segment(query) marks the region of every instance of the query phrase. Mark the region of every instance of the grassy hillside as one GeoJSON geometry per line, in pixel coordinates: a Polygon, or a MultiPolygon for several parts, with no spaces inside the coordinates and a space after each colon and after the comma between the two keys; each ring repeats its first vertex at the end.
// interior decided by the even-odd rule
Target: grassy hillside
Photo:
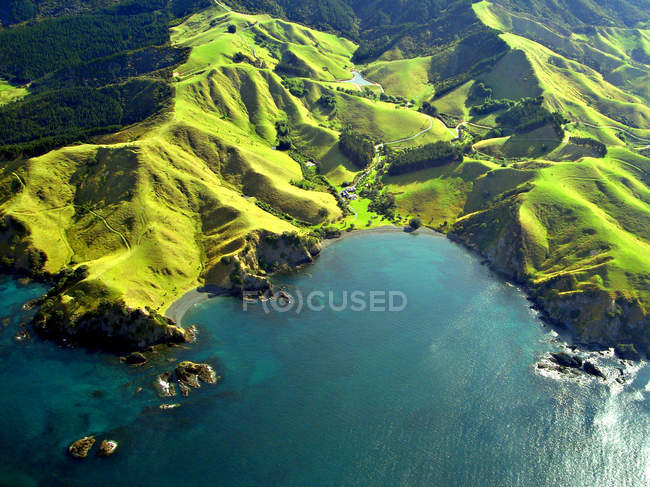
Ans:
{"type": "Polygon", "coordinates": [[[4,80],[0,78],[0,105],[19,100],[23,98],[27,95],[27,91],[24,87],[20,87],[14,86],[4,80]]]}
{"type": "MultiPolygon", "coordinates": [[[[290,183],[303,179],[301,166],[286,153],[272,149],[276,142],[275,120],[289,120],[297,138],[314,147],[314,152],[331,150],[337,143],[337,133],[321,127],[309,117],[306,107],[283,86],[281,78],[271,70],[231,61],[232,41],[241,42],[240,37],[225,33],[222,23],[245,21],[236,13],[224,19],[219,8],[212,8],[189,19],[172,32],[175,45],[194,47],[187,63],[178,68],[174,108],[146,124],[103,138],[101,144],[88,144],[61,149],[36,158],[5,163],[0,174],[3,196],[0,202],[3,215],[12,217],[26,225],[30,244],[46,254],[45,270],[53,273],[66,266],[88,265],[90,281],[105,287],[111,295],[122,297],[129,306],[163,309],[190,288],[220,276],[221,258],[243,250],[247,235],[254,230],[306,232],[301,226],[337,219],[341,214],[334,198],[324,190],[303,190],[290,183]]],[[[265,31],[292,35],[293,41],[319,45],[327,56],[326,46],[332,45],[332,64],[345,55],[348,42],[294,25],[261,17],[256,20],[265,31]]]]}
{"type": "MultiPolygon", "coordinates": [[[[343,214],[327,187],[317,184],[311,189],[298,183],[310,175],[305,160],[336,184],[353,179],[359,172],[338,149],[338,132],[348,124],[376,140],[389,142],[410,137],[421,131],[418,143],[452,137],[443,124],[416,111],[338,91],[338,80],[349,78],[355,44],[339,37],[263,15],[226,12],[215,6],[189,17],[171,30],[172,46],[190,51],[182,65],[173,68],[173,104],[156,116],[90,143],[63,148],[32,159],[18,159],[4,164],[0,176],[3,193],[0,205],[2,215],[25,226],[21,241],[4,239],[5,253],[19,263],[25,245],[44,253],[44,271],[57,273],[61,268],[87,266],[92,290],[65,298],[77,315],[92,308],[93,303],[106,299],[123,299],[127,306],[146,307],[161,311],[188,290],[202,283],[227,284],[232,267],[227,257],[240,254],[247,246],[247,235],[257,231],[309,233],[314,225],[336,223],[343,214]],[[282,125],[302,162],[298,162],[286,151],[276,150],[282,125]],[[287,57],[301,68],[300,77],[286,74],[287,57]],[[334,98],[335,108],[324,107],[320,101],[325,94],[334,98]]],[[[372,219],[366,199],[357,211],[372,219]]],[[[56,74],[58,82],[68,82],[74,75],[56,74]]]]}

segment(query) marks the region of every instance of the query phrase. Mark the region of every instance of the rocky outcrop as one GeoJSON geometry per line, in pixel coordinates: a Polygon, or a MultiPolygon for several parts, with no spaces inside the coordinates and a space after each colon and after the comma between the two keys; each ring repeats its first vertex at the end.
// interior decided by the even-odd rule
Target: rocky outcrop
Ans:
{"type": "Polygon", "coordinates": [[[584,361],[583,367],[582,367],[585,372],[590,375],[600,378],[604,380],[606,379],[606,377],[603,373],[596,365],[589,361],[584,361]]]}
{"type": "Polygon", "coordinates": [[[220,263],[208,272],[206,280],[222,289],[233,291],[237,293],[244,291],[266,291],[270,289],[269,279],[272,274],[276,272],[292,270],[302,265],[313,262],[314,257],[320,253],[321,247],[320,241],[316,237],[308,236],[301,236],[295,233],[276,234],[268,231],[258,231],[250,233],[247,237],[245,247],[236,254],[222,258],[220,263]]]}
{"type": "Polygon", "coordinates": [[[145,355],[139,352],[133,352],[124,358],[124,362],[129,365],[142,365],[146,363],[147,359],[145,355]]]}
{"type": "Polygon", "coordinates": [[[87,457],[89,452],[93,446],[95,444],[96,440],[94,436],[86,436],[74,442],[69,446],[68,451],[71,456],[75,458],[82,459],[87,457]]]}
{"type": "Polygon", "coordinates": [[[577,356],[573,356],[563,352],[557,353],[551,353],[551,360],[557,364],[564,367],[575,368],[580,368],[583,362],[581,358],[577,356]]]}
{"type": "Polygon", "coordinates": [[[33,321],[34,328],[43,336],[68,343],[114,351],[123,351],[144,350],[153,345],[164,343],[184,343],[187,339],[185,331],[171,320],[149,309],[137,309],[127,308],[122,302],[102,302],[91,310],[79,314],[71,301],[67,301],[60,295],[45,300],[33,321]]]}
{"type": "Polygon", "coordinates": [[[112,455],[116,450],[118,446],[117,442],[113,440],[103,440],[100,444],[97,452],[97,456],[102,457],[106,457],[112,455]]]}
{"type": "Polygon", "coordinates": [[[175,373],[178,380],[196,388],[200,387],[199,381],[214,385],[217,382],[218,378],[217,374],[211,366],[207,364],[199,364],[187,361],[185,361],[178,364],[175,369],[175,373]]]}
{"type": "Polygon", "coordinates": [[[176,396],[176,384],[183,396],[189,396],[191,388],[201,388],[201,382],[209,384],[216,384],[221,378],[209,364],[203,363],[196,363],[188,361],[184,361],[177,364],[173,373],[165,372],[159,375],[153,383],[154,387],[161,398],[176,396]]]}
{"type": "Polygon", "coordinates": [[[565,376],[570,376],[577,378],[584,374],[605,380],[608,378],[602,371],[592,360],[598,355],[594,353],[588,356],[589,359],[584,359],[577,355],[573,355],[565,352],[554,352],[549,355],[540,361],[536,366],[538,370],[552,371],[565,376]]]}

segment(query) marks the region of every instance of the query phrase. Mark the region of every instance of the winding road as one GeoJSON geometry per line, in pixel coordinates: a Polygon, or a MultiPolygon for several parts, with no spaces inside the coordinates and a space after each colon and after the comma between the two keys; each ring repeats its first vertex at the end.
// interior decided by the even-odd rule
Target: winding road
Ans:
{"type": "Polygon", "coordinates": [[[422,115],[426,116],[429,120],[429,126],[412,136],[405,138],[396,140],[389,142],[379,144],[375,146],[375,151],[377,151],[381,148],[386,145],[392,145],[412,140],[428,132],[433,129],[434,118],[428,115],[424,114],[422,115]]]}
{"type": "Polygon", "coordinates": [[[214,3],[218,6],[222,8],[227,11],[231,11],[232,9],[222,3],[217,0],[213,0],[214,3]]]}

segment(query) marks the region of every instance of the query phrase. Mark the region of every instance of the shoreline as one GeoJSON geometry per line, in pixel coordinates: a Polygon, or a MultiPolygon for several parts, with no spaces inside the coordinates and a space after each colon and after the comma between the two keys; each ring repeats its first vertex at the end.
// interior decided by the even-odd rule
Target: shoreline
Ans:
{"type": "Polygon", "coordinates": [[[338,242],[351,237],[369,235],[381,233],[394,233],[394,232],[417,235],[422,234],[444,237],[445,235],[428,227],[422,227],[413,231],[408,231],[404,229],[409,227],[390,225],[384,225],[376,227],[364,229],[356,229],[352,231],[341,230],[341,234],[339,237],[331,239],[324,239],[322,242],[322,250],[323,250],[338,242]]]}
{"type": "Polygon", "coordinates": [[[173,302],[165,312],[164,316],[173,320],[178,326],[183,326],[183,319],[187,312],[195,306],[215,297],[222,296],[233,296],[236,294],[231,291],[214,285],[208,285],[195,288],[189,291],[173,302]]]}
{"type": "MultiPolygon", "coordinates": [[[[523,293],[533,309],[538,312],[538,318],[543,325],[550,328],[563,337],[568,345],[575,346],[585,352],[599,351],[610,347],[600,343],[580,341],[573,330],[567,325],[552,318],[544,307],[535,299],[532,291],[525,283],[519,282],[511,276],[494,268],[493,263],[481,253],[459,241],[429,227],[422,226],[416,230],[409,231],[407,226],[384,225],[372,228],[356,229],[350,232],[343,230],[338,238],[324,239],[321,244],[321,252],[335,244],[349,238],[386,233],[401,233],[419,235],[426,235],[439,238],[443,238],[454,244],[458,245],[471,255],[477,258],[502,280],[516,287],[523,293]]],[[[211,285],[196,288],[188,292],[172,303],[165,313],[165,316],[175,321],[179,326],[183,326],[183,318],[193,307],[217,296],[236,296],[234,291],[211,285]]]]}
{"type": "MultiPolygon", "coordinates": [[[[188,312],[195,306],[218,296],[235,296],[236,292],[213,285],[207,285],[198,287],[187,292],[172,303],[165,312],[164,316],[171,319],[180,326],[183,326],[183,319],[188,312]]],[[[355,237],[383,233],[392,233],[396,232],[417,235],[422,234],[444,238],[444,235],[428,227],[422,227],[414,231],[405,231],[405,227],[400,227],[392,225],[385,225],[383,226],[365,229],[356,229],[350,232],[343,230],[339,237],[331,239],[324,239],[322,242],[321,252],[336,243],[351,237],[355,237]]]]}

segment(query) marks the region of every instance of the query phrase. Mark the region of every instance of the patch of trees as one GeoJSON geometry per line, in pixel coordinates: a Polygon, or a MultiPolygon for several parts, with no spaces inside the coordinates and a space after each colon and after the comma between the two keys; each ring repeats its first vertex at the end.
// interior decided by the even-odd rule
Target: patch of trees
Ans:
{"type": "Polygon", "coordinates": [[[0,20],[3,25],[9,25],[25,21],[33,18],[38,14],[38,9],[32,0],[5,0],[0,7],[0,20]]]}
{"type": "Polygon", "coordinates": [[[418,110],[421,112],[430,116],[434,117],[438,115],[438,109],[433,105],[428,102],[425,101],[422,105],[422,107],[418,110]]]}
{"type": "Polygon", "coordinates": [[[372,162],[375,153],[374,142],[367,136],[354,131],[351,127],[346,127],[341,133],[339,140],[339,148],[346,156],[358,166],[363,168],[372,162]]]}
{"type": "Polygon", "coordinates": [[[160,74],[160,78],[171,78],[170,68],[186,61],[190,51],[189,48],[179,48],[163,46],[153,46],[144,48],[136,51],[124,52],[78,65],[63,68],[50,74],[43,78],[33,82],[29,89],[33,92],[39,92],[64,88],[81,87],[99,87],[125,81],[130,78],[161,71],[166,70],[160,74]]]}
{"type": "Polygon", "coordinates": [[[211,0],[172,0],[169,4],[169,8],[173,16],[179,18],[184,17],[194,12],[208,7],[213,4],[211,0]]]}
{"type": "Polygon", "coordinates": [[[604,157],[607,153],[607,149],[606,145],[597,140],[592,138],[580,137],[575,137],[573,136],[569,138],[569,142],[576,145],[586,147],[592,150],[599,157],[604,157]]]}
{"type": "Polygon", "coordinates": [[[336,98],[334,95],[330,94],[324,94],[318,99],[318,104],[329,110],[333,110],[336,106],[336,98]]]}
{"type": "Polygon", "coordinates": [[[126,15],[148,12],[165,10],[175,17],[183,17],[193,12],[207,7],[212,4],[211,0],[72,0],[3,0],[0,4],[0,22],[6,26],[37,18],[71,16],[80,14],[99,13],[126,15]]]}
{"type": "Polygon", "coordinates": [[[468,94],[467,102],[469,106],[482,104],[487,100],[491,98],[493,94],[493,90],[482,82],[478,82],[473,84],[468,94]]]}
{"type": "Polygon", "coordinates": [[[379,100],[383,102],[401,105],[405,105],[409,103],[409,100],[401,96],[397,95],[389,95],[383,92],[379,95],[379,100]]]}
{"type": "Polygon", "coordinates": [[[85,15],[76,17],[47,19],[31,25],[23,25],[9,29],[0,30],[0,73],[12,80],[19,82],[27,82],[38,78],[49,72],[108,56],[123,51],[138,49],[146,46],[166,44],[169,40],[168,16],[156,13],[145,13],[136,15],[85,15]]]}
{"type": "Polygon", "coordinates": [[[306,94],[304,82],[302,79],[288,78],[283,79],[282,83],[285,88],[289,90],[291,94],[297,97],[302,97],[306,94]]]}
{"type": "Polygon", "coordinates": [[[391,164],[388,169],[388,174],[393,176],[428,168],[441,166],[450,162],[463,160],[463,147],[447,142],[440,141],[420,147],[406,150],[394,156],[391,164]]]}
{"type": "Polygon", "coordinates": [[[0,140],[5,143],[0,148],[0,153],[6,158],[13,158],[22,154],[33,156],[58,146],[68,144],[78,140],[85,140],[88,136],[109,132],[151,116],[162,108],[170,97],[172,88],[165,82],[153,80],[133,80],[121,85],[113,85],[98,89],[88,88],[68,88],[32,96],[0,107],[0,140]]]}
{"type": "Polygon", "coordinates": [[[295,21],[313,26],[320,30],[345,32],[349,37],[356,38],[359,30],[357,17],[346,0],[303,0],[299,2],[292,0],[235,0],[230,2],[231,6],[253,12],[266,12],[278,17],[283,17],[295,21]]]}
{"type": "Polygon", "coordinates": [[[395,218],[395,212],[397,207],[394,195],[385,191],[377,194],[370,194],[369,196],[371,200],[368,207],[369,210],[386,217],[391,220],[395,218]]]}
{"type": "Polygon", "coordinates": [[[499,99],[495,100],[490,98],[480,105],[472,106],[470,110],[470,114],[474,116],[479,115],[483,115],[495,112],[501,110],[505,109],[510,108],[515,105],[514,101],[506,99],[499,99]]]}
{"type": "Polygon", "coordinates": [[[293,147],[292,141],[290,135],[290,127],[287,120],[281,120],[276,122],[275,126],[277,135],[277,149],[284,151],[289,150],[293,147]]]}
{"type": "Polygon", "coordinates": [[[418,217],[413,217],[415,218],[411,218],[409,222],[409,227],[414,230],[415,230],[419,229],[422,225],[422,220],[418,217]]]}
{"type": "Polygon", "coordinates": [[[543,96],[539,96],[534,98],[524,98],[517,102],[506,111],[495,118],[498,124],[510,129],[519,134],[528,132],[541,127],[545,125],[550,124],[554,127],[559,136],[563,136],[562,124],[565,123],[565,118],[556,112],[552,113],[542,106],[543,96]]]}

